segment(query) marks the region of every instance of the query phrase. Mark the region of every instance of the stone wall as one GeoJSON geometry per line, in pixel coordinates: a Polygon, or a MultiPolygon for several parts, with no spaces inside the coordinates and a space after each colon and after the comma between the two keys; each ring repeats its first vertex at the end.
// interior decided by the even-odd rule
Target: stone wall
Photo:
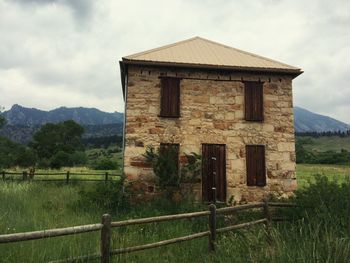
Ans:
{"type": "MultiPolygon", "coordinates": [[[[124,157],[124,173],[128,182],[136,181],[142,182],[147,186],[152,186],[154,177],[151,168],[144,163],[142,155],[148,145],[159,146],[160,143],[180,143],[180,154],[193,152],[201,153],[201,143],[226,144],[226,159],[227,199],[233,198],[239,202],[261,200],[265,194],[272,192],[280,196],[289,196],[296,187],[295,168],[295,151],[292,96],[292,77],[288,76],[268,75],[254,75],[246,73],[225,73],[214,71],[173,69],[129,66],[128,73],[128,82],[125,137],[126,141],[124,157]],[[246,185],[245,144],[262,144],[266,146],[267,187],[251,187],[246,185]],[[160,75],[183,77],[180,86],[181,93],[180,118],[176,119],[168,119],[158,117],[160,110],[160,75]],[[249,122],[244,120],[244,85],[242,80],[260,80],[264,82],[264,122],[249,122]]],[[[195,187],[198,197],[201,198],[201,184],[195,187]]],[[[153,192],[153,187],[146,187],[145,191],[150,188],[153,192]]]]}

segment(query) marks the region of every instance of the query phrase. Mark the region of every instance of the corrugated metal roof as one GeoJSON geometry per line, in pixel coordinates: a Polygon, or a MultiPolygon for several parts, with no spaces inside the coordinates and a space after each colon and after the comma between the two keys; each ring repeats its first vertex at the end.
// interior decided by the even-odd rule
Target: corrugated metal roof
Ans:
{"type": "Polygon", "coordinates": [[[127,63],[143,64],[184,66],[197,67],[227,69],[256,70],[291,73],[298,75],[303,72],[299,68],[267,58],[247,52],[215,42],[199,37],[195,37],[190,39],[139,53],[123,57],[123,62],[127,63]]]}

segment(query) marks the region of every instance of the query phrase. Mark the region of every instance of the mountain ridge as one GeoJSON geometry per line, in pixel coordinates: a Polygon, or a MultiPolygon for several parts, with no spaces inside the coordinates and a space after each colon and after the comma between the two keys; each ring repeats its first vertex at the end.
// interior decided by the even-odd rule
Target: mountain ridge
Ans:
{"type": "Polygon", "coordinates": [[[294,110],[294,119],[295,131],[300,133],[305,132],[325,132],[329,131],[333,132],[338,131],[343,131],[350,130],[350,125],[341,121],[335,119],[328,116],[323,115],[312,112],[304,108],[295,105],[294,110]]]}
{"type": "MultiPolygon", "coordinates": [[[[104,137],[108,136],[121,135],[124,117],[124,113],[116,112],[112,113],[104,112],[98,109],[94,108],[75,107],[71,108],[67,107],[61,107],[48,111],[32,108],[24,107],[15,103],[11,109],[1,114],[7,119],[7,123],[4,128],[0,131],[0,136],[4,136],[14,141],[22,143],[28,143],[31,139],[33,135],[40,127],[46,123],[55,123],[67,120],[74,120],[85,128],[85,132],[83,136],[86,138],[93,137],[104,137]]],[[[314,113],[297,105],[294,109],[294,119],[295,129],[296,133],[309,132],[341,131],[350,130],[350,125],[330,117],[314,113]]]]}
{"type": "Polygon", "coordinates": [[[23,107],[22,105],[14,104],[11,109],[2,113],[2,114],[6,119],[8,125],[23,125],[31,127],[38,125],[43,125],[47,123],[56,123],[68,120],[73,120],[78,123],[82,125],[97,125],[117,123],[122,123],[124,114],[118,112],[108,113],[95,108],[75,107],[70,108],[66,107],[60,107],[52,110],[46,111],[34,108],[23,107]]]}

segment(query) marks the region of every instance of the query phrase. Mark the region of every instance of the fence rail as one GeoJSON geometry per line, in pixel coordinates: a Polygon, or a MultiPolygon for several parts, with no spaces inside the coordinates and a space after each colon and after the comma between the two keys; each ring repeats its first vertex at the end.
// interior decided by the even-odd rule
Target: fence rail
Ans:
{"type": "Polygon", "coordinates": [[[67,185],[69,182],[78,181],[105,181],[105,182],[113,180],[113,177],[118,177],[121,175],[114,173],[107,172],[101,173],[76,173],[68,171],[64,172],[48,173],[37,173],[24,171],[22,172],[17,172],[1,171],[0,173],[3,181],[9,180],[14,181],[32,181],[55,182],[66,182],[67,185]],[[83,178],[72,178],[72,176],[101,176],[101,179],[83,178]],[[37,178],[37,176],[45,176],[49,177],[54,176],[62,176],[62,178],[37,178]],[[12,177],[16,175],[16,178],[12,177]]]}
{"type": "Polygon", "coordinates": [[[29,232],[19,233],[12,234],[0,235],[0,243],[7,243],[14,242],[31,240],[47,238],[82,233],[90,232],[102,229],[103,224],[92,224],[88,225],[76,226],[73,227],[61,228],[46,230],[29,232]]]}
{"type": "Polygon", "coordinates": [[[0,235],[0,244],[3,243],[17,242],[29,240],[48,238],[66,235],[72,235],[95,231],[100,231],[100,239],[101,243],[100,250],[100,254],[85,255],[78,257],[54,261],[50,261],[55,263],[64,262],[73,262],[100,259],[102,263],[109,263],[111,256],[121,254],[129,253],[159,247],[177,243],[204,237],[208,237],[209,247],[209,251],[215,251],[216,241],[216,235],[230,231],[244,228],[248,228],[260,224],[266,224],[268,234],[270,225],[274,220],[271,216],[269,207],[294,207],[297,205],[290,203],[270,203],[266,201],[249,204],[222,208],[217,209],[214,204],[209,205],[209,210],[205,211],[187,213],[135,219],[113,222],[111,220],[111,216],[108,214],[103,215],[101,223],[40,231],[0,235]],[[155,223],[183,219],[204,217],[208,216],[208,230],[201,232],[147,244],[111,250],[111,234],[113,228],[141,224],[155,223]],[[217,214],[226,214],[251,209],[263,208],[263,218],[256,220],[220,228],[216,227],[217,214]]]}

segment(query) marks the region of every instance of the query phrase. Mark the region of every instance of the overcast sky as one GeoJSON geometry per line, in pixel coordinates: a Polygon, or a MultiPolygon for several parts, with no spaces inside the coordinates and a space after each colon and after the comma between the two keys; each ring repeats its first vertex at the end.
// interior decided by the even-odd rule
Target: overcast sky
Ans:
{"type": "Polygon", "coordinates": [[[350,1],[294,0],[289,1],[275,0],[246,1],[208,0],[148,1],[88,0],[0,0],[0,105],[8,109],[16,103],[29,107],[44,109],[51,109],[61,106],[76,106],[93,107],[108,111],[123,111],[123,106],[118,61],[124,56],[196,36],[200,36],[218,42],[281,61],[301,68],[306,72],[294,80],[294,104],[321,114],[325,114],[343,121],[350,123],[350,1]]]}

